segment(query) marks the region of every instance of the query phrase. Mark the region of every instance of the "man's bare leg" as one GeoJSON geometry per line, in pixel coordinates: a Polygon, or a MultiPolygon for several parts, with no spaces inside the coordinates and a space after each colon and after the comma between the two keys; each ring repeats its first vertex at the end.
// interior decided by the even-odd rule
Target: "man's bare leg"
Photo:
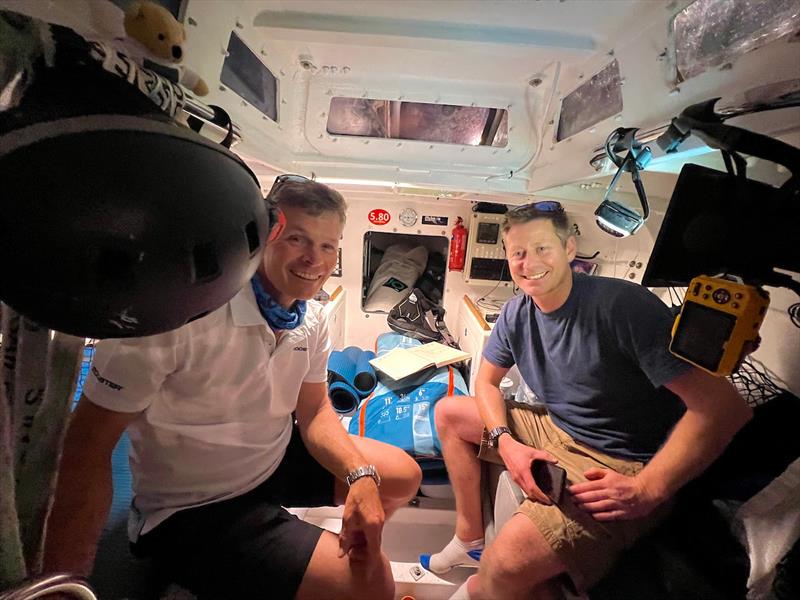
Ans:
{"type": "MultiPolygon", "coordinates": [[[[381,501],[387,518],[399,508],[407,504],[418,492],[422,476],[419,465],[405,452],[397,447],[371,439],[351,435],[350,439],[361,454],[369,463],[375,465],[381,478],[381,485],[379,489],[381,501]]],[[[336,478],[334,497],[338,504],[343,504],[347,494],[347,486],[344,481],[336,478]]]]}
{"type": "MultiPolygon", "coordinates": [[[[315,549],[297,593],[296,599],[366,599],[370,600],[391,599],[394,594],[394,583],[389,561],[383,553],[368,557],[365,562],[351,560],[349,556],[339,557],[339,542],[337,536],[329,532],[324,532],[315,549]]],[[[369,439],[351,436],[352,442],[368,462],[375,465],[381,477],[380,496],[387,519],[398,508],[406,504],[418,491],[421,479],[420,469],[416,462],[399,448],[369,439]]],[[[343,504],[347,494],[347,485],[338,478],[335,483],[335,501],[343,504]]]]}
{"type": "Polygon", "coordinates": [[[321,598],[333,600],[391,600],[394,595],[394,581],[389,562],[383,553],[368,558],[366,562],[351,561],[348,555],[339,558],[339,545],[338,536],[326,530],[321,536],[310,561],[296,595],[296,600],[317,600],[321,598]]]}
{"type": "Polygon", "coordinates": [[[468,600],[492,600],[499,598],[510,600],[529,600],[533,598],[544,600],[557,597],[554,591],[554,579],[566,570],[565,566],[557,556],[534,523],[525,515],[517,513],[506,524],[499,533],[491,547],[486,550],[482,558],[478,574],[467,581],[468,600]]]}
{"type": "Polygon", "coordinates": [[[484,537],[484,533],[480,494],[480,478],[481,468],[477,453],[484,428],[473,397],[455,396],[443,399],[436,405],[435,420],[450,481],[454,491],[456,502],[456,535],[463,540],[471,540],[484,537]]]}
{"type": "MultiPolygon", "coordinates": [[[[551,580],[534,588],[528,596],[525,596],[526,600],[562,600],[564,596],[560,591],[555,580],[551,580]]],[[[480,587],[478,575],[472,575],[448,600],[476,600],[480,597],[479,585],[480,587]]]]}
{"type": "Polygon", "coordinates": [[[450,481],[453,488],[456,502],[456,526],[455,537],[442,551],[430,556],[420,556],[423,566],[437,573],[447,572],[455,566],[476,566],[483,548],[484,531],[480,495],[480,480],[481,468],[477,453],[483,429],[483,424],[473,398],[461,396],[443,398],[436,406],[435,420],[450,481]]]}

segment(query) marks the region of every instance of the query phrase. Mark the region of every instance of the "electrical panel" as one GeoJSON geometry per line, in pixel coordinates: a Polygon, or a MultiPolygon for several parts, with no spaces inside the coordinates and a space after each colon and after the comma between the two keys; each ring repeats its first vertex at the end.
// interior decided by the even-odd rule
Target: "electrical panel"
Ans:
{"type": "MultiPolygon", "coordinates": [[[[464,274],[465,283],[476,285],[490,285],[499,282],[511,282],[511,277],[502,242],[500,228],[504,214],[473,212],[470,219],[464,274]]],[[[510,285],[506,283],[501,285],[510,285]]]]}

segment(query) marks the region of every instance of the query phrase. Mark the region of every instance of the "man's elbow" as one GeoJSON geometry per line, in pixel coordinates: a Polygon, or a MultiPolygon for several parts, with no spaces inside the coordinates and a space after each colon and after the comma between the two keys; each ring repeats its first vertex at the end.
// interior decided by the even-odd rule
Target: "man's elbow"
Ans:
{"type": "Polygon", "coordinates": [[[728,401],[718,405],[715,418],[721,425],[728,442],[753,418],[753,410],[735,388],[731,385],[728,389],[728,401]]]}
{"type": "MultiPolygon", "coordinates": [[[[689,412],[693,412],[705,422],[707,426],[717,430],[724,437],[731,438],[753,418],[753,410],[732,383],[723,377],[717,377],[709,375],[697,369],[692,369],[678,383],[689,412]]],[[[678,389],[670,389],[677,393],[678,389]]]]}

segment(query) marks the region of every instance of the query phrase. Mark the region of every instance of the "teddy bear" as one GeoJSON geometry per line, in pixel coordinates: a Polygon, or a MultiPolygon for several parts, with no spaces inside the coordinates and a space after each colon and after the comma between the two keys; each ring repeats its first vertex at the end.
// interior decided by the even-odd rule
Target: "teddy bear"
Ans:
{"type": "Polygon", "coordinates": [[[123,22],[126,36],[121,50],[144,67],[184,86],[199,96],[205,96],[209,90],[204,80],[195,72],[180,64],[185,55],[184,47],[185,33],[183,25],[164,7],[148,0],[134,0],[125,11],[123,22]]]}

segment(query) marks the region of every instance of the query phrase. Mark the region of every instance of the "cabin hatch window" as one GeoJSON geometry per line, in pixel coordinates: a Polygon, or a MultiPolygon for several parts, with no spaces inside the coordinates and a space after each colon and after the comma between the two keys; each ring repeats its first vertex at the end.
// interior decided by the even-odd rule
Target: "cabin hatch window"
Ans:
{"type": "Polygon", "coordinates": [[[446,257],[448,252],[449,240],[443,236],[404,234],[369,231],[364,236],[361,306],[365,312],[388,313],[392,307],[407,297],[415,288],[419,288],[427,298],[436,304],[442,304],[446,271],[446,257]]]}
{"type": "Polygon", "coordinates": [[[362,98],[334,97],[331,101],[327,124],[327,133],[335,135],[412,140],[462,145],[506,147],[508,140],[508,114],[506,109],[362,98]]]}
{"type": "Polygon", "coordinates": [[[780,38],[800,31],[800,4],[795,0],[697,0],[676,14],[671,23],[671,34],[674,42],[675,60],[679,81],[689,79],[711,68],[719,67],[750,51],[754,50],[780,38]]]}
{"type": "Polygon", "coordinates": [[[562,101],[557,132],[556,141],[561,141],[578,133],[622,111],[623,105],[619,64],[616,58],[600,71],[565,97],[562,101]]]}
{"type": "Polygon", "coordinates": [[[229,88],[271,120],[277,122],[277,79],[258,57],[242,40],[236,33],[232,32],[230,36],[227,48],[227,55],[224,61],[220,79],[221,83],[229,88]]]}

